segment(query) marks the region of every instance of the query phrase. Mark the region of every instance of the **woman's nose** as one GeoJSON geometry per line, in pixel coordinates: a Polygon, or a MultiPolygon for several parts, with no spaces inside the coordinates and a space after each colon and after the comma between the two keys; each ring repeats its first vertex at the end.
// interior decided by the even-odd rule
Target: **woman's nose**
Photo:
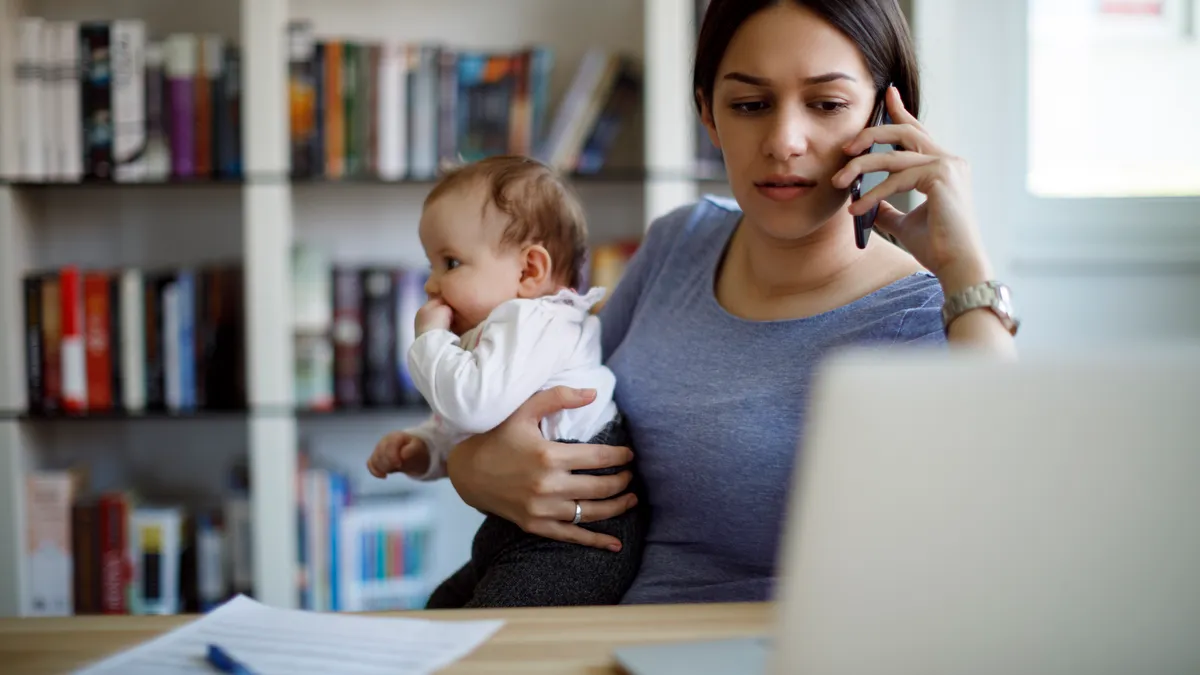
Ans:
{"type": "Polygon", "coordinates": [[[783,162],[795,157],[804,155],[807,150],[808,125],[801,111],[793,110],[781,106],[777,110],[776,114],[771,116],[764,144],[764,152],[772,159],[783,162]]]}

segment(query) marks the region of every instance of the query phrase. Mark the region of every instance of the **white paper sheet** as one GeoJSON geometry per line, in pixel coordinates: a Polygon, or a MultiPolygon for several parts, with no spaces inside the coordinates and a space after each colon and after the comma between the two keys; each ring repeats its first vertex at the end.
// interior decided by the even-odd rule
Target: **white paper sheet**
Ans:
{"type": "Polygon", "coordinates": [[[298,675],[338,673],[342,675],[415,675],[432,673],[467,655],[490,637],[503,625],[502,621],[436,621],[419,619],[374,617],[271,608],[241,595],[185,626],[81,670],[80,675],[196,674],[209,675],[218,672],[204,660],[209,643],[217,644],[257,675],[298,675]]]}

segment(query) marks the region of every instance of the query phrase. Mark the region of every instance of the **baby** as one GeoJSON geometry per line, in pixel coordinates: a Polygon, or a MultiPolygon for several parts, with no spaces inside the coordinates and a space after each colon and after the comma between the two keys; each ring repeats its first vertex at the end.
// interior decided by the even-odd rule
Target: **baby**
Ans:
{"type": "MultiPolygon", "coordinates": [[[[372,474],[382,478],[398,456],[402,473],[422,481],[444,477],[447,454],[460,441],[498,426],[535,392],[559,385],[596,390],[596,399],[585,407],[561,411],[541,420],[542,435],[550,440],[630,447],[629,438],[613,398],[614,374],[601,363],[600,324],[588,311],[604,297],[605,289],[595,288],[583,295],[576,293],[585,256],[586,227],[582,209],[567,186],[547,166],[525,157],[499,156],[458,167],[444,176],[426,198],[419,226],[420,240],[432,267],[426,290],[430,300],[415,315],[415,340],[406,356],[412,379],[432,409],[432,417],[417,427],[385,435],[367,463],[372,474]]],[[[471,559],[432,593],[428,608],[617,604],[632,582],[640,560],[645,532],[645,508],[639,506],[615,518],[583,525],[621,540],[620,553],[556,541],[528,534],[511,522],[489,513],[474,537],[471,559]]],[[[616,473],[623,468],[583,473],[616,473]]]]}

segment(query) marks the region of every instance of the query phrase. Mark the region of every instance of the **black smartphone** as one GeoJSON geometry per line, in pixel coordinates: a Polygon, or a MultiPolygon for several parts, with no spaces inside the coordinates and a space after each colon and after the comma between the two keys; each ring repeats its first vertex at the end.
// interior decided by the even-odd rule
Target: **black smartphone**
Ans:
{"type": "MultiPolygon", "coordinates": [[[[878,212],[878,206],[871,208],[867,213],[854,217],[855,238],[858,248],[865,249],[878,212]]],[[[888,172],[873,172],[855,178],[850,187],[851,201],[857,201],[865,194],[885,180],[888,172]]],[[[886,95],[887,87],[879,98],[867,128],[882,125],[891,125],[892,121],[886,107],[886,95]]],[[[863,155],[873,152],[884,152],[893,151],[893,146],[886,144],[874,144],[861,154],[863,155]]]]}

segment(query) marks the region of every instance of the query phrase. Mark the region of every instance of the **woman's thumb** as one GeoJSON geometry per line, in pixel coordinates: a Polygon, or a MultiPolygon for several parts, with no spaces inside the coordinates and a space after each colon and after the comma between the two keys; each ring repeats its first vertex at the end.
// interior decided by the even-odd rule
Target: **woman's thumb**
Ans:
{"type": "Polygon", "coordinates": [[[885,201],[880,201],[875,221],[875,225],[882,231],[888,234],[895,236],[899,229],[901,223],[906,214],[889,203],[885,201]]]}
{"type": "Polygon", "coordinates": [[[562,410],[582,407],[592,402],[596,396],[596,391],[592,389],[577,389],[564,386],[559,386],[539,392],[530,398],[519,410],[537,420],[562,410]]]}

